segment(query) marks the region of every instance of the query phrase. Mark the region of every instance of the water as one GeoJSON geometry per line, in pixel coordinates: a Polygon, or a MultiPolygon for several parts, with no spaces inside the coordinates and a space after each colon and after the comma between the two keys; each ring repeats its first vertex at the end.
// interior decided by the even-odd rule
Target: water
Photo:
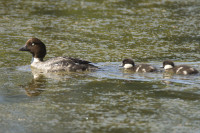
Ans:
{"type": "Polygon", "coordinates": [[[142,74],[124,72],[119,66],[124,58],[129,57],[134,59],[136,64],[143,63],[147,63],[152,64],[159,68],[165,59],[171,59],[177,64],[188,64],[200,70],[199,19],[199,6],[200,2],[196,0],[154,0],[150,1],[146,0],[137,1],[133,0],[109,0],[103,1],[81,0],[40,1],[18,0],[0,0],[0,32],[1,30],[0,56],[0,131],[6,133],[66,132],[91,132],[95,133],[106,132],[124,133],[125,132],[164,132],[169,133],[174,132],[187,133],[189,132],[196,133],[200,132],[200,107],[199,103],[200,99],[200,75],[183,76],[179,75],[167,75],[162,72],[142,74]],[[31,55],[25,52],[19,52],[18,49],[24,45],[27,40],[32,37],[39,37],[47,46],[48,53],[46,59],[57,56],[69,56],[76,57],[91,61],[102,69],[94,72],[63,74],[38,74],[29,67],[31,55]]]}

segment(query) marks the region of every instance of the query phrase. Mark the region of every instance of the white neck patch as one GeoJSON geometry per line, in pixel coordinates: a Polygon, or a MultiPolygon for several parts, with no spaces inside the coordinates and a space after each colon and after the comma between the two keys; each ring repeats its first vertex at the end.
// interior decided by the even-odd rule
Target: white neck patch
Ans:
{"type": "Polygon", "coordinates": [[[134,66],[131,64],[126,64],[125,63],[124,68],[129,69],[127,68],[132,68],[134,66]]]}
{"type": "Polygon", "coordinates": [[[41,62],[39,58],[33,58],[33,62],[31,63],[34,63],[41,62]]]}
{"type": "Polygon", "coordinates": [[[165,70],[173,68],[173,66],[171,65],[165,65],[164,68],[165,70]]]}

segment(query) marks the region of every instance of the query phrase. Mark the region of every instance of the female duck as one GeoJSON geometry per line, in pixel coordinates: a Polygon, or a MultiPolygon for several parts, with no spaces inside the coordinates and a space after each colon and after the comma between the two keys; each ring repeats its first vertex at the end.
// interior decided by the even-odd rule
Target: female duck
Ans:
{"type": "Polygon", "coordinates": [[[26,42],[25,46],[19,49],[19,51],[27,51],[31,53],[33,57],[33,60],[31,64],[32,67],[43,70],[47,72],[54,72],[65,71],[69,72],[82,71],[88,71],[97,69],[98,67],[95,66],[91,64],[91,62],[75,58],[67,57],[58,57],[52,58],[46,61],[43,61],[44,56],[45,58],[46,52],[46,47],[44,43],[40,40],[37,38],[31,38],[26,42]]]}

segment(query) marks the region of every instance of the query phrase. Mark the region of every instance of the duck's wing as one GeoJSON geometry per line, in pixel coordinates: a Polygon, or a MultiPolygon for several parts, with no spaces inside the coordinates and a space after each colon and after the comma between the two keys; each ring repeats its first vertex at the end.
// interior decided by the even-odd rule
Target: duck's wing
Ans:
{"type": "Polygon", "coordinates": [[[79,58],[65,57],[64,58],[72,60],[74,63],[83,64],[90,64],[91,62],[84,60],[79,59],[79,58]]]}
{"type": "Polygon", "coordinates": [[[69,71],[81,71],[90,70],[88,71],[98,69],[98,67],[92,64],[90,64],[91,62],[83,60],[77,59],[79,58],[65,57],[57,57],[50,60],[54,60],[53,63],[48,64],[53,68],[51,69],[61,69],[69,71]]]}

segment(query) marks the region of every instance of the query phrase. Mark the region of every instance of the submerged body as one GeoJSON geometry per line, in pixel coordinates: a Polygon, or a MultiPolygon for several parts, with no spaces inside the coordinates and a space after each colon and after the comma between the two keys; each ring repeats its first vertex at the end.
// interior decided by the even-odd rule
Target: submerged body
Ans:
{"type": "Polygon", "coordinates": [[[32,60],[31,66],[37,69],[39,69],[48,72],[55,72],[64,71],[68,72],[85,71],[89,71],[98,69],[99,68],[91,64],[91,62],[70,57],[58,57],[52,58],[46,61],[43,61],[44,56],[45,58],[46,52],[46,47],[43,42],[36,38],[32,38],[27,41],[25,46],[18,50],[23,51],[27,51],[31,53],[33,57],[33,62],[32,60]]]}

